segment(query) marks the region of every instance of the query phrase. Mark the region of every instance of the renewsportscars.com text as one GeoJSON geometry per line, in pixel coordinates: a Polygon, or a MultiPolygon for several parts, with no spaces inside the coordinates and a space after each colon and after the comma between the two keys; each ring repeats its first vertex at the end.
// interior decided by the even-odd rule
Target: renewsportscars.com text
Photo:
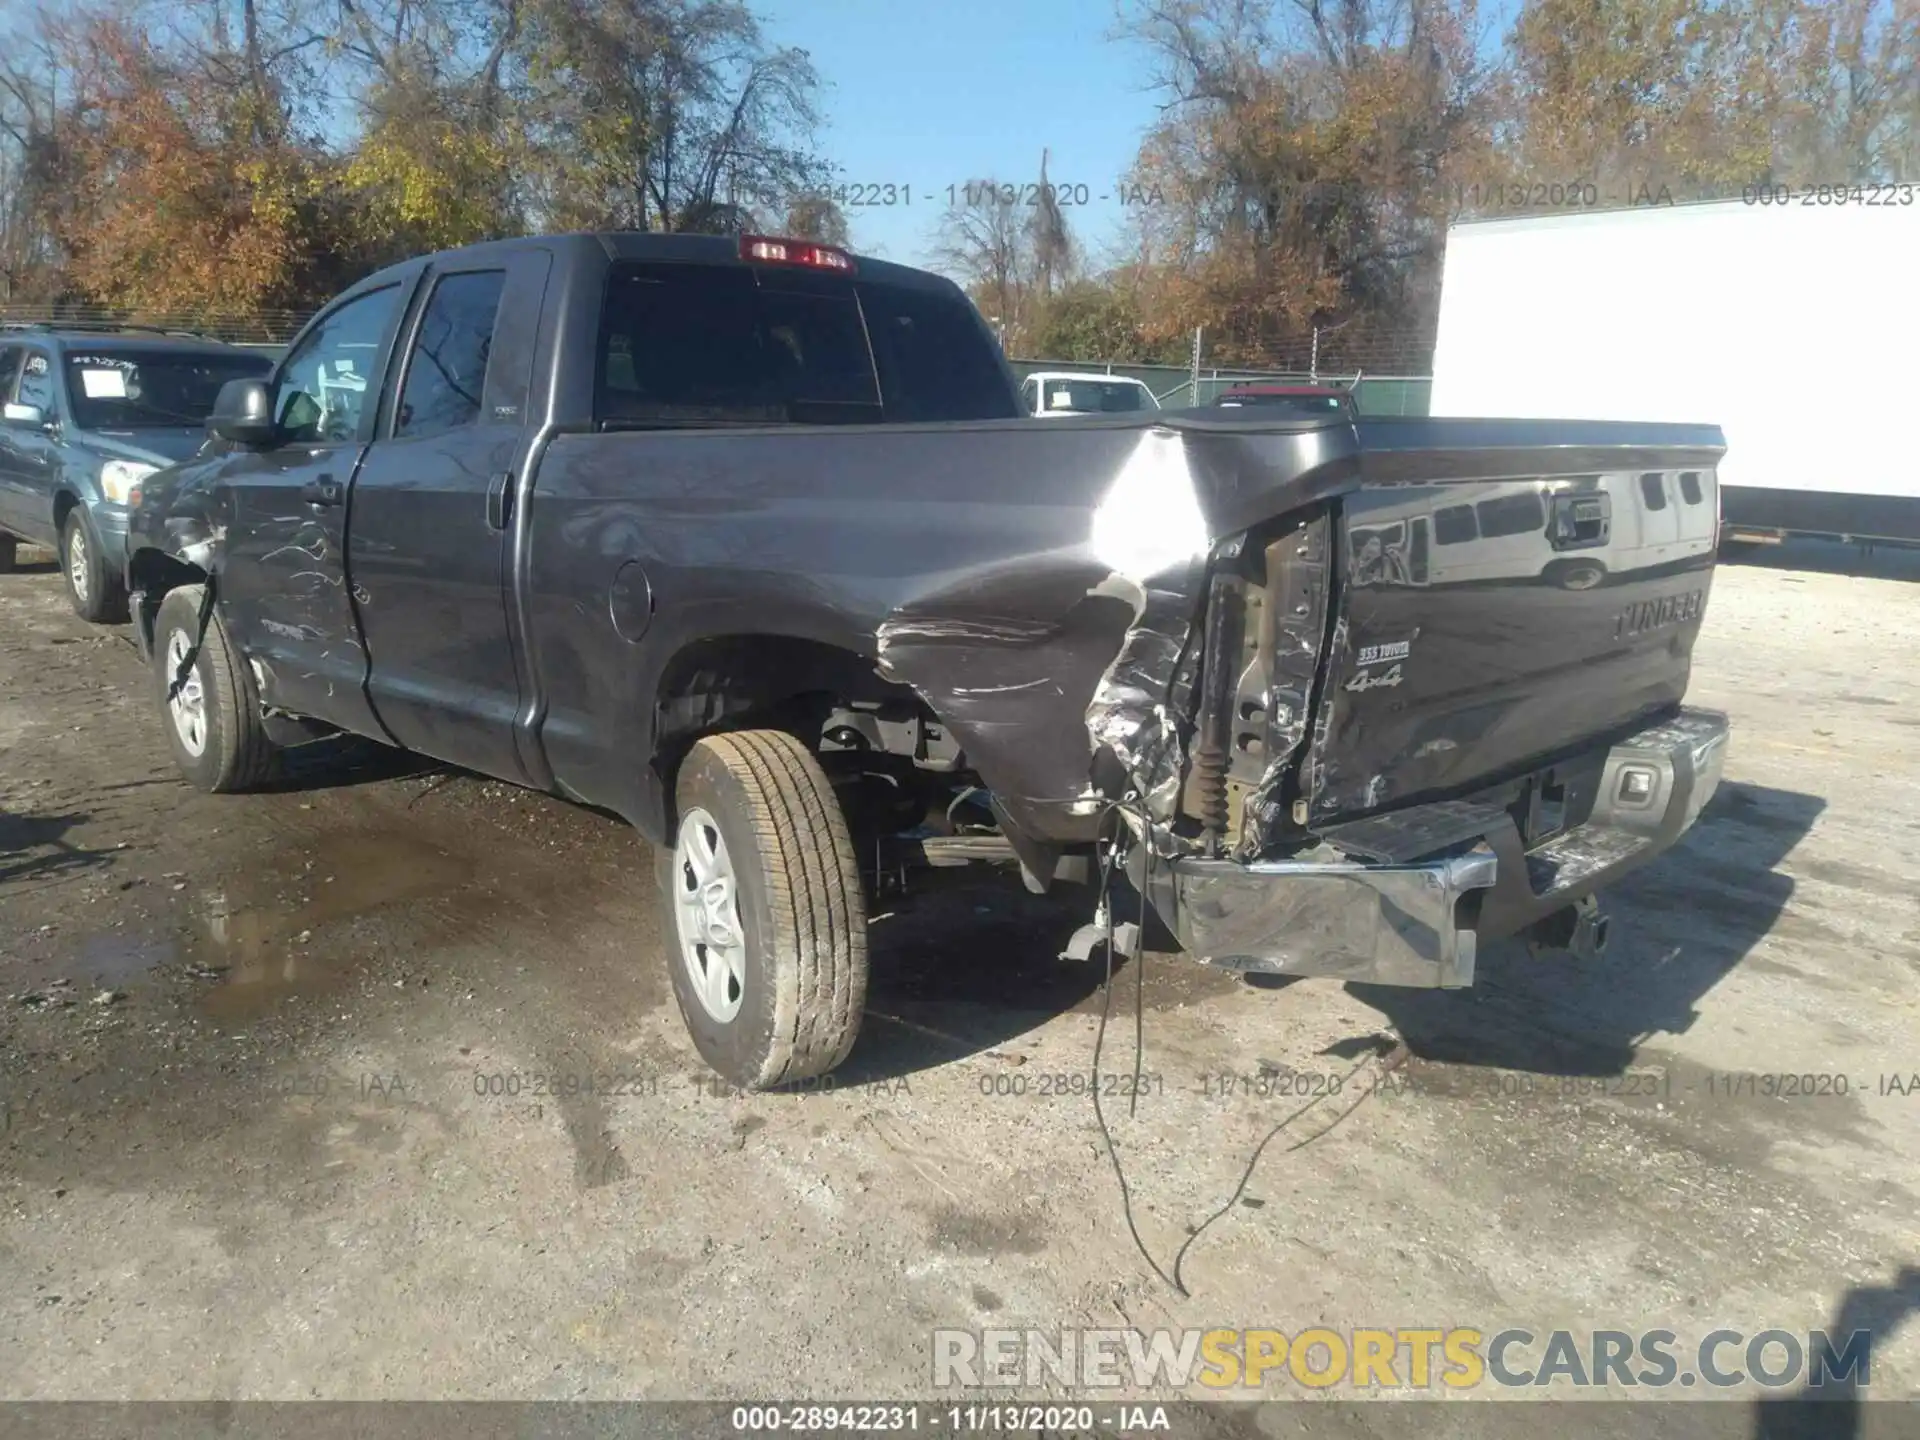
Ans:
{"type": "Polygon", "coordinates": [[[1435,1326],[1382,1328],[1230,1329],[935,1330],[932,1345],[934,1387],[1037,1387],[1047,1383],[1079,1389],[1267,1389],[1273,1387],[1466,1390],[1479,1387],[1534,1388],[1558,1385],[1638,1389],[1763,1387],[1866,1388],[1870,1383],[1871,1333],[1860,1329],[1838,1338],[1821,1331],[1716,1329],[1691,1339],[1666,1329],[1569,1331],[1435,1326]]]}

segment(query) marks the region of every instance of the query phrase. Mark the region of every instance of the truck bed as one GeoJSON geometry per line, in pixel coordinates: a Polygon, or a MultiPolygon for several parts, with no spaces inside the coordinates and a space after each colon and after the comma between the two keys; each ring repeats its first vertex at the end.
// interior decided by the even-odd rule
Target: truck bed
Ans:
{"type": "Polygon", "coordinates": [[[1096,757],[1123,764],[1161,822],[1177,825],[1196,747],[1205,613],[1212,581],[1284,536],[1273,571],[1245,581],[1284,621],[1265,643],[1291,646],[1292,670],[1271,655],[1211,659],[1234,667],[1239,721],[1225,740],[1249,799],[1305,800],[1311,825],[1471,789],[1672,708],[1682,695],[1712,567],[1719,432],[1707,426],[1407,420],[1330,424],[1194,411],[1138,418],[564,435],[552,442],[523,507],[535,677],[547,704],[543,740],[557,777],[583,795],[619,786],[624,756],[657,740],[643,725],[666,666],[701,636],[767,628],[860,656],[925,699],[1017,826],[1043,842],[1085,841],[1094,833],[1096,757]],[[603,604],[617,567],[636,558],[652,585],[653,625],[639,658],[617,635],[570,623],[582,605],[603,604]],[[1138,555],[1101,541],[1122,521],[1147,531],[1138,555]]]}

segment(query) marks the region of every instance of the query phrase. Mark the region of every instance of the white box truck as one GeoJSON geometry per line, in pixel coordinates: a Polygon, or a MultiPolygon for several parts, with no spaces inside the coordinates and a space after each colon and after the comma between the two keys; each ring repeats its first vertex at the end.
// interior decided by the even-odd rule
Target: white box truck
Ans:
{"type": "Polygon", "coordinates": [[[1719,469],[1724,535],[1758,540],[1797,532],[1920,543],[1920,452],[1896,420],[1920,403],[1920,184],[1749,191],[1744,199],[1457,224],[1448,233],[1434,368],[1432,415],[1708,422],[1722,427],[1729,449],[1719,469]]]}

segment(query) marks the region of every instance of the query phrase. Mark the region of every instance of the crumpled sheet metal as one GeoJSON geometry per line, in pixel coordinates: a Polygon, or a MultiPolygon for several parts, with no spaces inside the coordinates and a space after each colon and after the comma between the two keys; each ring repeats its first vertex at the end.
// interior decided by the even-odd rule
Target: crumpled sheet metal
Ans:
{"type": "Polygon", "coordinates": [[[168,516],[164,522],[168,553],[177,559],[212,574],[218,572],[224,562],[227,538],[226,524],[192,513],[176,513],[168,516]]]}
{"type": "Polygon", "coordinates": [[[885,624],[879,633],[881,672],[911,684],[943,722],[1014,822],[1039,839],[1093,839],[1108,801],[1134,794],[1159,823],[1172,818],[1187,754],[1176,683],[1202,571],[1197,563],[1188,573],[1144,586],[1107,573],[1086,588],[1083,599],[1048,627],[953,622],[938,624],[908,616],[885,624]]]}
{"type": "Polygon", "coordinates": [[[1117,655],[1101,681],[1086,712],[1086,727],[1095,755],[1104,748],[1120,762],[1140,802],[1156,823],[1169,822],[1176,808],[1187,759],[1186,713],[1197,652],[1198,597],[1204,593],[1205,567],[1197,562],[1143,584],[1115,579],[1134,591],[1134,616],[1117,655]]]}
{"type": "Polygon", "coordinates": [[[1173,819],[1187,763],[1187,716],[1211,544],[1234,531],[1337,490],[1356,470],[1349,430],[1267,433],[1183,427],[1146,430],[1117,468],[1097,508],[1075,512],[1076,532],[1057,535],[1052,548],[963,579],[897,609],[877,630],[881,672],[914,688],[948,727],[1014,822],[1042,838],[1089,839],[1108,803],[1130,793],[1158,827],[1173,819]]]}

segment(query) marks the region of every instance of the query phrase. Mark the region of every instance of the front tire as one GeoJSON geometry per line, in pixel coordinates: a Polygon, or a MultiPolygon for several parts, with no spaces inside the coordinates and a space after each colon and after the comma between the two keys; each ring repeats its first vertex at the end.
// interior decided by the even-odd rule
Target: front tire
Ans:
{"type": "Polygon", "coordinates": [[[123,581],[110,571],[83,505],[75,505],[69,512],[62,527],[60,555],[70,601],[75,612],[82,619],[94,623],[124,623],[129,619],[128,600],[123,581]]]}
{"type": "Polygon", "coordinates": [[[849,831],[829,781],[809,749],[785,732],[758,730],[710,736],[695,744],[680,768],[676,792],[679,833],[661,868],[674,925],[671,966],[674,995],[695,1047],[713,1070],[740,1087],[757,1090],[823,1075],[842,1063],[855,1041],[863,1014],[868,972],[864,898],[849,831]]]}
{"type": "Polygon", "coordinates": [[[278,752],[265,733],[257,693],[245,661],[229,643],[217,612],[209,616],[199,650],[178,694],[170,701],[167,694],[182,658],[192,651],[205,587],[193,584],[168,591],[160,606],[154,627],[153,664],[161,717],[175,760],[184,776],[200,790],[217,793],[251,789],[272,776],[278,752]]]}

